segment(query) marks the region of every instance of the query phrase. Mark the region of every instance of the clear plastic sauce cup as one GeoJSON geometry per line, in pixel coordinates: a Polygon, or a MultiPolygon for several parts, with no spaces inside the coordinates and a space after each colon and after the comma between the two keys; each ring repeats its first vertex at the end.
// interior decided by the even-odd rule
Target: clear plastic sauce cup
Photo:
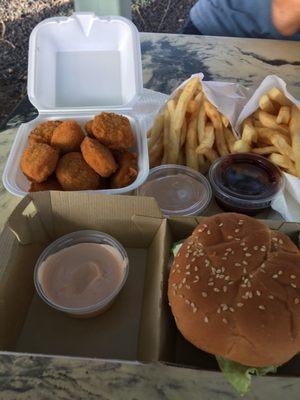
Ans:
{"type": "Polygon", "coordinates": [[[144,184],[137,189],[137,195],[144,196],[154,197],[158,203],[162,212],[166,216],[188,216],[201,215],[208,206],[211,200],[212,192],[209,182],[202,174],[188,167],[170,164],[166,164],[151,169],[148,178],[144,184]]]}
{"type": "Polygon", "coordinates": [[[34,282],[38,294],[50,307],[78,318],[89,318],[102,313],[110,307],[124,285],[128,276],[129,268],[128,256],[122,245],[112,237],[104,233],[91,230],[82,230],[65,235],[56,240],[47,247],[40,256],[36,264],[34,272],[34,282]]]}

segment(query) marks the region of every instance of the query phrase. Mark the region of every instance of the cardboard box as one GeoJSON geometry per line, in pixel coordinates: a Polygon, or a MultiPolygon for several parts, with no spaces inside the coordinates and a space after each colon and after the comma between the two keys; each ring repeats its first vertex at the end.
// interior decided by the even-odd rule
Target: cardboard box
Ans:
{"type": "MultiPolygon", "coordinates": [[[[188,236],[202,218],[187,217],[164,219],[154,199],[137,197],[92,195],[84,193],[45,192],[32,194],[24,198],[11,215],[0,237],[0,350],[24,353],[63,355],[125,361],[158,362],[175,366],[218,371],[214,357],[197,349],[185,341],[176,329],[167,301],[167,281],[169,270],[170,250],[173,243],[188,236]],[[117,300],[109,311],[95,318],[84,320],[72,318],[50,308],[34,293],[33,271],[36,260],[46,246],[61,235],[80,229],[94,229],[106,232],[113,236],[123,244],[128,252],[130,261],[130,270],[128,280],[117,300]]],[[[300,224],[277,221],[264,221],[273,229],[277,229],[286,233],[298,244],[300,224]]],[[[279,370],[279,375],[300,377],[300,358],[297,357],[279,370]]]]}

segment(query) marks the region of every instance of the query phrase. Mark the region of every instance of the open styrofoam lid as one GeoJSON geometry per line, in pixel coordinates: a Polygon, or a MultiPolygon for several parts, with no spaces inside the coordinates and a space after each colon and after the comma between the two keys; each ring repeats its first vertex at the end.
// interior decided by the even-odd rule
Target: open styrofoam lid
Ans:
{"type": "Polygon", "coordinates": [[[36,26],[30,35],[29,52],[28,79],[28,95],[31,102],[39,111],[66,111],[76,109],[128,109],[132,106],[143,89],[141,57],[139,35],[135,26],[127,19],[120,17],[99,17],[92,13],[75,13],[69,17],[56,17],[45,20],[36,26]]]}

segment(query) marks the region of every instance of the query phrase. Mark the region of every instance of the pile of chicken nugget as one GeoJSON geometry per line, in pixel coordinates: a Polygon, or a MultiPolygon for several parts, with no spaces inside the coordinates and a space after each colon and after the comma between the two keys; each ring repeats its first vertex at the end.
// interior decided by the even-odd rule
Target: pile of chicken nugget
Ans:
{"type": "Polygon", "coordinates": [[[31,183],[30,191],[60,190],[71,191],[113,189],[129,186],[136,178],[138,173],[137,154],[128,150],[135,145],[135,139],[129,119],[118,114],[102,112],[84,125],[86,134],[75,120],[57,121],[47,121],[40,124],[33,129],[28,138],[28,144],[23,153],[20,163],[21,170],[31,183]]]}

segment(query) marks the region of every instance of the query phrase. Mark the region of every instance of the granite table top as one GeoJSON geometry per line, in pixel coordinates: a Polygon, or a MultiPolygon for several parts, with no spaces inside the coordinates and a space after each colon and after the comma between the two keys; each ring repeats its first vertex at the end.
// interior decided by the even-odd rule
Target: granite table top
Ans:
{"type": "MultiPolygon", "coordinates": [[[[146,399],[203,399],[223,400],[239,398],[225,381],[221,374],[205,371],[199,371],[160,365],[139,365],[132,363],[113,362],[65,357],[31,355],[10,353],[0,353],[0,400],[39,399],[146,399]]],[[[142,33],[141,39],[144,87],[165,93],[169,93],[192,73],[203,72],[206,80],[238,82],[249,87],[256,87],[268,74],[275,74],[285,79],[289,90],[296,98],[300,98],[300,42],[229,38],[142,33]]],[[[266,399],[279,400],[284,396],[290,400],[300,398],[300,378],[267,377],[255,379],[252,392],[245,398],[250,399],[266,399]]],[[[16,109],[0,132],[0,171],[1,175],[15,135],[16,129],[20,123],[30,120],[37,114],[26,97],[16,109]]],[[[7,192],[0,182],[0,231],[10,213],[20,200],[7,192]]]]}

